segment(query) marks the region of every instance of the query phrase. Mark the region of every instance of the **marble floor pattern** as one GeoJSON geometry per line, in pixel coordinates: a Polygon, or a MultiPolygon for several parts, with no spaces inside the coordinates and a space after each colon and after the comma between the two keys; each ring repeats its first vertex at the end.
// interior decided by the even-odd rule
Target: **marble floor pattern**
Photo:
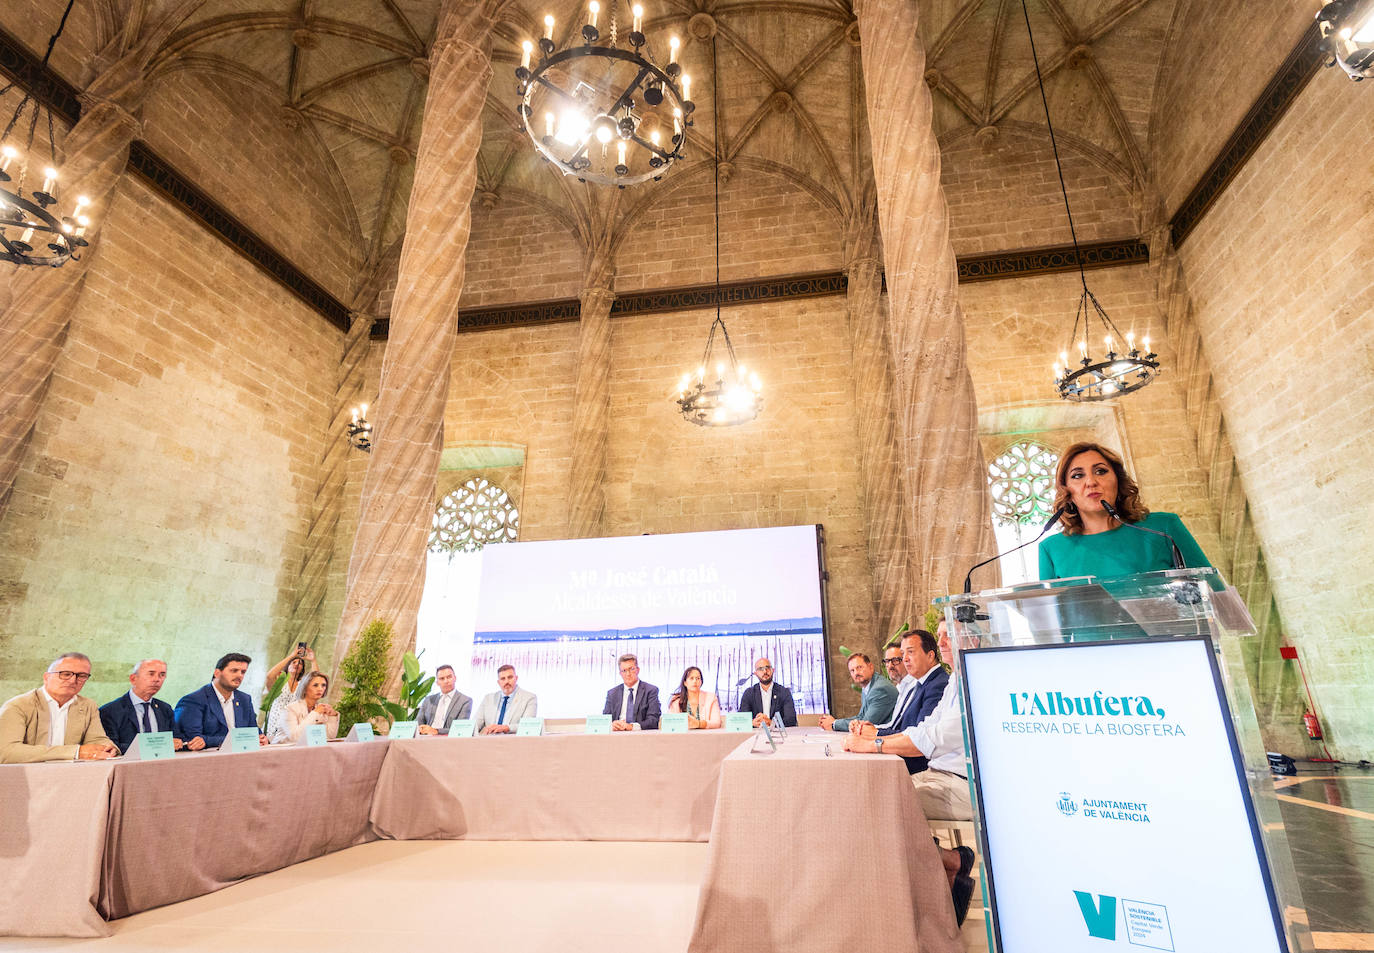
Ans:
{"type": "MultiPolygon", "coordinates": [[[[597,953],[622,948],[678,953],[686,950],[708,848],[706,844],[573,842],[381,841],[348,850],[243,882],[220,892],[117,921],[113,937],[94,940],[4,938],[0,949],[126,953],[154,950],[240,953],[297,947],[338,953],[374,953],[379,949],[444,949],[497,948],[524,953],[597,953]]],[[[1336,773],[1316,765],[1319,771],[1277,781],[1276,785],[1317,953],[1361,953],[1374,950],[1374,770],[1346,769],[1336,773]]],[[[979,889],[962,933],[969,953],[983,953],[989,948],[979,889]]]]}

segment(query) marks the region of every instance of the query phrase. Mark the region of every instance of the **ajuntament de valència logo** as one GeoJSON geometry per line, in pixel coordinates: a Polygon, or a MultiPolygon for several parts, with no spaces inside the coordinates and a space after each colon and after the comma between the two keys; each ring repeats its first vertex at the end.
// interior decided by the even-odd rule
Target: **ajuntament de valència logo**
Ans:
{"type": "Polygon", "coordinates": [[[1081,817],[1141,824],[1151,824],[1148,802],[1124,800],[1112,798],[1088,797],[1077,798],[1069,792],[1059,792],[1056,802],[1056,807],[1065,817],[1075,817],[1081,812],[1081,817]]]}
{"type": "Polygon", "coordinates": [[[1078,806],[1072,795],[1066,792],[1060,792],[1058,798],[1056,805],[1059,811],[1066,816],[1071,817],[1078,812],[1078,806]]]}

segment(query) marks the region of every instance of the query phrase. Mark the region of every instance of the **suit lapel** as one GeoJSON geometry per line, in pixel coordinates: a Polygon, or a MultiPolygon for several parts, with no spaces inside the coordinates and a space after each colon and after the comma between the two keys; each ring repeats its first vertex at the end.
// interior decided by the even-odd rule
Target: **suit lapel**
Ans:
{"type": "Polygon", "coordinates": [[[203,690],[207,693],[210,700],[210,708],[214,716],[220,724],[224,727],[226,734],[232,726],[225,724],[222,703],[217,691],[213,685],[209,685],[203,690]]]}

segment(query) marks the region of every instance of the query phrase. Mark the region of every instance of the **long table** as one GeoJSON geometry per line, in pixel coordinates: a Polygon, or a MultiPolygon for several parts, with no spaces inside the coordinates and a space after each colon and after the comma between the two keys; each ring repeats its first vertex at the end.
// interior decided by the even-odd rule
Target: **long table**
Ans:
{"type": "Polygon", "coordinates": [[[959,953],[963,951],[945,873],[909,775],[900,758],[848,754],[840,748],[843,736],[817,729],[793,730],[775,752],[762,741],[737,749],[723,763],[708,856],[689,953],[752,953],[859,950],[869,953],[959,953]],[[877,921],[872,915],[875,905],[885,912],[877,921]],[[824,743],[807,743],[807,735],[824,743]]]}
{"type": "Polygon", "coordinates": [[[743,735],[705,730],[678,736],[655,731],[599,735],[571,734],[530,737],[441,739],[423,738],[393,742],[377,784],[371,817],[377,834],[392,839],[703,841],[709,840],[722,760],[741,743],[743,735]]]}
{"type": "Polygon", "coordinates": [[[0,909],[0,935],[96,936],[109,934],[108,920],[211,892],[238,880],[375,839],[675,840],[711,842],[691,950],[805,953],[857,947],[873,953],[956,953],[960,948],[945,877],[907,774],[898,759],[845,755],[835,734],[827,758],[824,745],[804,743],[804,728],[773,753],[758,753],[756,736],[713,732],[414,739],[305,748],[270,748],[242,754],[188,754],[166,761],[0,766],[0,878],[8,893],[0,909]],[[815,903],[815,898],[882,897],[893,915],[875,932],[870,917],[815,903]]]}

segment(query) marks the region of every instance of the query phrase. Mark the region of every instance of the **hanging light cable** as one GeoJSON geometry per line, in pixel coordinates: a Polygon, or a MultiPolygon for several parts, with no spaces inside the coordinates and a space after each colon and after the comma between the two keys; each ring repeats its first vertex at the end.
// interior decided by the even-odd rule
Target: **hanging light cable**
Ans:
{"type": "Polygon", "coordinates": [[[1060,355],[1060,361],[1054,365],[1054,382],[1059,395],[1066,400],[1081,402],[1107,400],[1142,388],[1153,380],[1160,368],[1157,354],[1150,351],[1150,340],[1147,335],[1137,347],[1134,331],[1122,334],[1088,287],[1083,261],[1074,223],[1026,2],[1021,1],[1039,89],[1052,148],[1082,289],[1068,346],[1060,355]],[[1100,325],[1105,355],[1100,360],[1095,356],[1092,341],[1094,319],[1100,325]],[[1076,368],[1070,363],[1070,353],[1077,349],[1076,368]]]}
{"type": "MultiPolygon", "coordinates": [[[[38,77],[18,77],[0,89],[0,97],[19,86],[24,95],[0,134],[0,260],[26,266],[59,267],[76,256],[75,250],[88,244],[84,236],[91,223],[86,209],[90,201],[84,196],[78,196],[69,213],[59,219],[53,212],[53,206],[60,206],[59,172],[56,157],[56,137],[51,109],[43,106],[33,93],[38,77]],[[46,111],[49,154],[46,162],[36,154],[33,145],[40,115],[46,111]],[[30,106],[32,110],[22,151],[9,140],[30,106]]],[[[69,0],[56,31],[50,38],[41,67],[46,69],[57,41],[62,34],[76,0],[69,0]]]]}
{"type": "Polygon", "coordinates": [[[757,418],[762,406],[761,382],[756,373],[751,373],[738,361],[721,314],[719,172],[720,156],[719,85],[716,64],[716,37],[712,35],[714,216],[715,226],[715,287],[716,317],[710,328],[704,353],[694,381],[690,371],[680,381],[677,403],[683,416],[688,422],[702,426],[735,426],[757,418]],[[718,329],[725,353],[712,364],[718,329]]]}

